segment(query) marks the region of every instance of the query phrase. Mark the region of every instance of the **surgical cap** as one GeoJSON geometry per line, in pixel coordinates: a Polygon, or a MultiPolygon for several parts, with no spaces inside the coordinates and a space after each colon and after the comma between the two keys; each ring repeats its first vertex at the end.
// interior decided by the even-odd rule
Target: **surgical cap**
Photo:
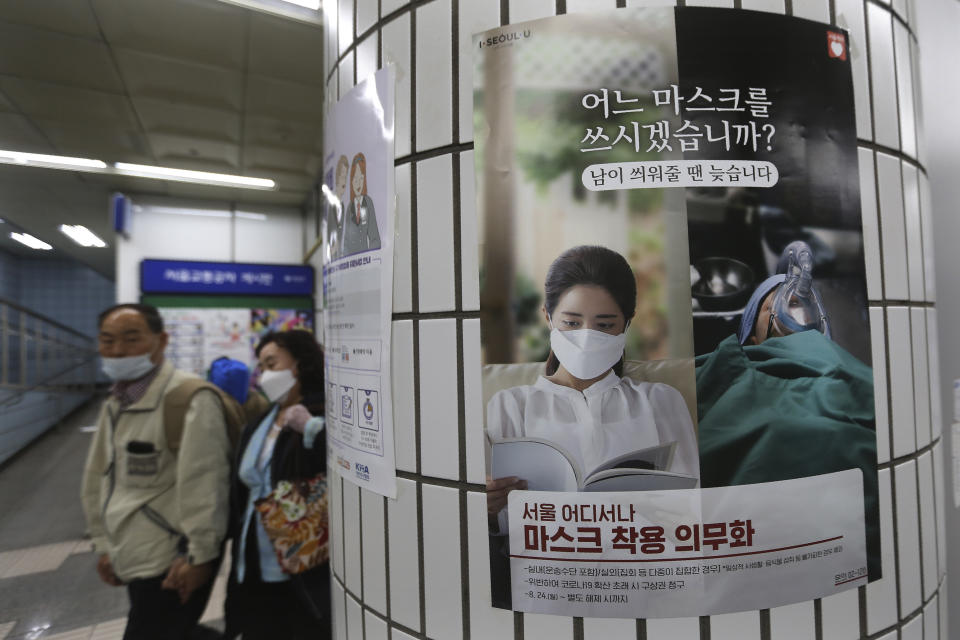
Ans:
{"type": "Polygon", "coordinates": [[[752,335],[757,316],[764,300],[774,289],[786,280],[786,274],[777,274],[768,278],[757,287],[751,296],[744,310],[741,320],[740,328],[738,334],[739,341],[741,345],[745,344],[748,339],[752,335]]]}

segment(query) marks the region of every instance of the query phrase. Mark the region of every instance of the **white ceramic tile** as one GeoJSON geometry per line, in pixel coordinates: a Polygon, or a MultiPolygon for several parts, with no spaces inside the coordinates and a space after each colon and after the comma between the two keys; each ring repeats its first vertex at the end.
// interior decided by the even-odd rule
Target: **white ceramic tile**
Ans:
{"type": "Polygon", "coordinates": [[[585,13],[616,10],[616,0],[566,0],[566,10],[567,14],[580,13],[585,13]]]}
{"type": "Polygon", "coordinates": [[[394,254],[393,297],[393,309],[394,313],[412,312],[412,243],[411,220],[411,165],[407,163],[397,166],[395,170],[396,204],[394,254]]]}
{"type": "Polygon", "coordinates": [[[339,0],[337,12],[338,18],[338,53],[341,55],[349,48],[353,41],[354,35],[354,0],[339,0]]]}
{"type": "Polygon", "coordinates": [[[822,640],[857,640],[860,636],[859,598],[857,589],[851,589],[846,591],[826,597],[821,600],[822,625],[822,640]]]}
{"type": "Polygon", "coordinates": [[[935,280],[934,225],[929,181],[925,174],[920,173],[919,179],[921,220],[923,243],[925,295],[925,300],[929,302],[936,302],[935,280]]]}
{"type": "Polygon", "coordinates": [[[877,178],[879,189],[879,204],[882,235],[882,249],[884,272],[884,292],[887,299],[906,300],[909,295],[907,260],[905,235],[906,235],[903,205],[902,182],[899,160],[885,153],[877,153],[877,178]]]}
{"type": "Polygon", "coordinates": [[[468,538],[468,584],[470,596],[470,638],[513,638],[513,612],[491,607],[491,588],[487,529],[486,494],[477,492],[469,492],[467,496],[468,538]]]}
{"type": "Polygon", "coordinates": [[[939,640],[946,640],[950,639],[948,600],[948,584],[942,581],[942,585],[938,594],[938,600],[939,640]]]}
{"type": "Polygon", "coordinates": [[[362,82],[376,72],[379,67],[378,48],[378,43],[379,37],[378,33],[374,32],[361,41],[356,50],[356,56],[357,64],[356,75],[358,83],[362,82]]]}
{"type": "MultiPolygon", "coordinates": [[[[938,559],[941,579],[946,575],[947,562],[944,507],[949,499],[944,492],[944,465],[942,439],[932,448],[935,496],[935,505],[938,559]]],[[[940,597],[945,597],[942,593],[940,597]]]]}
{"type": "Polygon", "coordinates": [[[916,110],[914,102],[915,94],[913,87],[913,65],[911,59],[910,37],[906,28],[900,22],[894,20],[894,34],[895,56],[897,78],[897,93],[899,105],[899,114],[901,145],[901,150],[907,155],[915,158],[917,154],[916,128],[914,119],[916,110]]]}
{"type": "Polygon", "coordinates": [[[411,46],[410,38],[411,30],[410,13],[405,13],[391,21],[381,29],[382,45],[382,65],[394,64],[396,76],[395,99],[395,156],[399,158],[409,155],[411,151],[411,46]]]}
{"type": "Polygon", "coordinates": [[[516,24],[518,23],[555,15],[555,9],[556,5],[555,0],[509,0],[509,24],[516,24]]]}
{"type": "Polygon", "coordinates": [[[325,23],[327,40],[326,47],[326,74],[328,75],[334,69],[339,58],[338,37],[338,0],[324,0],[325,23]]]}
{"type": "Polygon", "coordinates": [[[877,455],[878,463],[888,462],[890,458],[890,439],[887,385],[886,350],[885,341],[885,326],[883,309],[878,307],[871,307],[869,311],[871,336],[872,365],[874,377],[875,421],[877,440],[877,455]]]}
{"type": "Polygon", "coordinates": [[[687,618],[672,618],[650,619],[646,620],[647,640],[678,640],[682,638],[696,639],[700,637],[700,625],[698,617],[691,617],[687,618]]]}
{"type": "Polygon", "coordinates": [[[391,629],[391,636],[392,640],[418,640],[410,635],[406,633],[396,629],[391,629]]]}
{"type": "Polygon", "coordinates": [[[347,640],[364,640],[363,619],[363,612],[361,604],[348,593],[346,596],[347,640]]]}
{"type": "Polygon", "coordinates": [[[362,595],[362,578],[361,555],[360,534],[362,527],[360,516],[359,487],[345,480],[342,484],[343,497],[344,557],[345,584],[347,589],[358,596],[362,595]]]}
{"type": "Polygon", "coordinates": [[[871,139],[872,135],[871,97],[867,58],[865,21],[864,16],[864,3],[860,0],[835,0],[836,21],[838,25],[848,30],[850,36],[848,46],[853,74],[854,94],[857,129],[857,136],[861,139],[871,139]]]}
{"type": "Polygon", "coordinates": [[[358,36],[362,35],[372,27],[376,22],[378,18],[378,0],[356,0],[356,31],[358,36]]]}
{"type": "Polygon", "coordinates": [[[926,156],[927,142],[925,134],[925,121],[922,96],[922,87],[920,51],[916,42],[911,37],[910,44],[914,97],[913,100],[915,107],[915,122],[917,145],[917,158],[920,163],[926,164],[926,156]]]}
{"type": "Polygon", "coordinates": [[[782,14],[785,12],[785,5],[784,0],[742,0],[742,9],[763,11],[768,12],[782,14]]]}
{"type": "Polygon", "coordinates": [[[424,312],[453,310],[455,306],[454,255],[452,172],[451,156],[443,155],[417,163],[416,173],[417,207],[416,216],[419,293],[419,311],[424,312]]]}
{"type": "Polygon", "coordinates": [[[330,78],[327,83],[327,90],[325,94],[326,106],[329,108],[336,103],[339,97],[339,75],[335,72],[330,78]]]}
{"type": "Polygon", "coordinates": [[[830,23],[830,17],[829,4],[827,0],[802,0],[793,3],[793,16],[825,23],[830,23]]]}
{"type": "Polygon", "coordinates": [[[464,319],[463,324],[463,363],[466,449],[467,457],[467,482],[484,484],[486,475],[484,426],[483,419],[481,363],[480,330],[480,319],[464,319]]]}
{"type": "Polygon", "coordinates": [[[896,563],[893,522],[891,473],[889,469],[878,470],[879,503],[881,534],[882,579],[868,584],[866,588],[867,600],[866,604],[867,614],[867,634],[872,635],[897,622],[896,563]]]}
{"type": "Polygon", "coordinates": [[[331,563],[334,575],[338,577],[341,581],[345,580],[344,567],[344,549],[342,507],[342,492],[343,482],[338,472],[334,472],[330,477],[329,485],[331,493],[328,518],[331,523],[332,530],[331,543],[331,563]]]}
{"type": "Polygon", "coordinates": [[[908,266],[908,278],[909,300],[914,301],[922,301],[925,297],[923,262],[923,248],[920,210],[918,170],[912,165],[902,161],[903,190],[908,266]]]}
{"type": "Polygon", "coordinates": [[[876,191],[874,155],[871,150],[860,148],[858,152],[858,164],[860,180],[861,216],[867,291],[868,300],[880,300],[883,296],[883,288],[880,246],[879,224],[876,191]]]}
{"type": "Polygon", "coordinates": [[[385,616],[387,611],[386,584],[386,551],[384,509],[384,497],[361,488],[361,507],[363,519],[363,595],[364,603],[385,616]]]}
{"type": "Polygon", "coordinates": [[[419,151],[443,146],[452,143],[452,42],[449,36],[444,37],[439,34],[449,34],[451,29],[451,0],[435,0],[416,9],[416,61],[417,85],[415,89],[416,111],[416,132],[415,149],[419,151]]]}
{"type": "Polygon", "coordinates": [[[771,640],[815,640],[814,602],[810,601],[770,609],[771,640]]]}
{"type": "Polygon", "coordinates": [[[461,590],[453,586],[461,584],[461,561],[459,492],[454,489],[424,484],[422,488],[423,516],[423,537],[424,549],[429,549],[424,558],[424,590],[426,617],[426,633],[429,637],[455,640],[463,635],[461,590]]]}
{"type": "Polygon", "coordinates": [[[917,498],[916,464],[913,460],[899,465],[895,468],[896,516],[899,584],[901,615],[905,616],[911,613],[921,605],[921,595],[919,521],[917,498]]]}
{"type": "Polygon", "coordinates": [[[926,330],[927,323],[925,310],[921,308],[910,308],[913,359],[914,397],[917,449],[925,447],[931,442],[930,406],[928,352],[926,330]]]}
{"type": "Polygon", "coordinates": [[[714,7],[727,8],[733,8],[734,4],[733,0],[687,0],[686,6],[714,7]]]}
{"type": "Polygon", "coordinates": [[[388,543],[389,549],[391,618],[396,622],[416,631],[420,631],[420,570],[419,557],[416,483],[399,477],[397,483],[397,500],[388,500],[388,543]]]}
{"type": "Polygon", "coordinates": [[[385,17],[397,10],[410,4],[410,0],[381,0],[381,16],[385,17]]]}
{"type": "Polygon", "coordinates": [[[355,84],[355,80],[353,62],[355,51],[352,51],[345,55],[341,63],[338,67],[339,89],[339,99],[341,99],[352,89],[355,84]]]}
{"type": "Polygon", "coordinates": [[[919,490],[920,531],[922,566],[923,594],[925,600],[931,598],[934,594],[939,583],[939,575],[936,542],[935,496],[934,491],[932,453],[928,452],[918,458],[917,462],[919,490]]]}
{"type": "Polygon", "coordinates": [[[451,319],[421,321],[419,327],[420,395],[421,470],[424,475],[450,479],[459,479],[459,456],[456,321],[451,319]]]}
{"type": "Polygon", "coordinates": [[[907,6],[907,0],[892,0],[892,6],[894,10],[902,19],[907,20],[909,16],[907,6]]]}
{"type": "Polygon", "coordinates": [[[460,218],[461,240],[461,282],[462,308],[465,311],[479,310],[479,245],[478,222],[476,203],[475,153],[471,150],[460,154],[460,218]]]}
{"type": "Polygon", "coordinates": [[[869,52],[871,67],[871,84],[874,115],[875,142],[893,148],[899,148],[899,129],[895,75],[892,18],[889,12],[872,3],[867,3],[866,12],[869,35],[869,52]]]}
{"type": "Polygon", "coordinates": [[[718,615],[710,616],[710,640],[760,640],[760,620],[758,611],[745,611],[718,615]]]}
{"type": "Polygon", "coordinates": [[[523,617],[523,626],[524,638],[559,640],[573,640],[573,623],[572,618],[557,616],[527,613],[523,617]]]}
{"type": "Polygon", "coordinates": [[[907,307],[888,307],[887,312],[887,328],[889,355],[889,362],[895,364],[888,372],[891,392],[892,457],[900,457],[916,450],[916,443],[913,392],[911,341],[909,314],[907,307]]]}
{"type": "Polygon", "coordinates": [[[923,640],[923,619],[922,615],[918,615],[902,627],[900,636],[900,640],[923,640]]]}
{"type": "MultiPolygon", "coordinates": [[[[637,7],[653,7],[676,6],[676,0],[627,0],[626,5],[628,8],[637,7]]],[[[756,2],[761,0],[752,0],[756,2]]]]}
{"type": "Polygon", "coordinates": [[[612,638],[636,638],[636,620],[603,618],[584,618],[583,622],[584,640],[608,640],[612,638]]]}
{"type": "Polygon", "coordinates": [[[926,308],[927,339],[929,367],[930,405],[931,437],[935,440],[941,437],[943,425],[939,361],[939,346],[938,331],[936,319],[936,308],[926,308]]]}
{"type": "Polygon", "coordinates": [[[923,640],[937,640],[941,637],[946,638],[947,636],[940,636],[939,632],[938,597],[935,595],[927,604],[924,609],[923,618],[924,633],[923,640]]]}
{"type": "Polygon", "coordinates": [[[389,640],[389,629],[386,621],[370,611],[365,611],[365,629],[366,633],[365,640],[389,640]]]}
{"type": "Polygon", "coordinates": [[[459,109],[458,120],[460,142],[473,140],[473,91],[475,56],[478,49],[474,47],[473,34],[497,27],[500,23],[500,0],[470,0],[459,4],[458,47],[459,83],[459,109]]]}
{"type": "Polygon", "coordinates": [[[333,637],[339,640],[347,640],[346,606],[344,590],[338,581],[334,580],[332,583],[332,595],[331,600],[333,637]]]}
{"type": "Polygon", "coordinates": [[[394,426],[394,444],[397,470],[416,472],[417,446],[416,446],[414,366],[413,325],[411,320],[393,321],[391,359],[393,412],[394,426]]]}

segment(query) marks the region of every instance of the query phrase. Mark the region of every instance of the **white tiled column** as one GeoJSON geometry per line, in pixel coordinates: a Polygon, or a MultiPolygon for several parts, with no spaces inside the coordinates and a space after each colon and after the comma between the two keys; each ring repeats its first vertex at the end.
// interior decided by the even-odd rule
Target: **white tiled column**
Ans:
{"type": "Polygon", "coordinates": [[[876,394],[884,579],[858,590],[787,607],[704,618],[649,620],[587,620],[515,614],[490,608],[486,537],[478,534],[484,520],[482,426],[479,422],[479,310],[473,178],[471,34],[498,25],[552,15],[667,4],[662,0],[325,0],[328,101],[377,68],[393,63],[397,73],[396,162],[398,201],[394,302],[394,386],[399,482],[398,500],[385,502],[346,483],[332,483],[335,638],[439,640],[644,638],[650,640],[753,638],[760,640],[915,638],[946,640],[942,618],[946,606],[941,433],[934,306],[931,214],[919,122],[918,45],[911,0],[686,0],[687,5],[738,7],[834,22],[849,31],[855,90],[864,232],[876,394]],[[442,399],[423,390],[444,388],[442,399]]]}

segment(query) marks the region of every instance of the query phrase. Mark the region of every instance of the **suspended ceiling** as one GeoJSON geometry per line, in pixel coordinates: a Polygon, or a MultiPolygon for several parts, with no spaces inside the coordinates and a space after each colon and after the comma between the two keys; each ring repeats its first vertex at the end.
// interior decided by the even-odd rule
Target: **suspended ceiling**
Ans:
{"type": "Polygon", "coordinates": [[[302,206],[321,167],[322,28],[212,0],[1,0],[0,5],[0,148],[271,178],[278,183],[277,191],[256,191],[202,186],[126,177],[0,165],[0,217],[9,222],[0,226],[0,249],[25,254],[8,239],[11,223],[56,246],[50,254],[75,257],[107,276],[113,278],[113,249],[81,249],[55,229],[60,223],[83,224],[110,242],[106,200],[112,191],[243,203],[302,206]]]}

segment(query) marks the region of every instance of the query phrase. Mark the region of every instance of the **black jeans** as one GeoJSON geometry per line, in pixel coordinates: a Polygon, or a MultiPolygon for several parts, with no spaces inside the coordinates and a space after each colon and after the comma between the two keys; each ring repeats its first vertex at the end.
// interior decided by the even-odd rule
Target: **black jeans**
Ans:
{"type": "Polygon", "coordinates": [[[160,588],[166,574],[151,578],[131,580],[127,585],[130,607],[128,618],[123,640],[181,640],[191,637],[206,606],[212,589],[214,578],[208,584],[196,590],[185,604],[181,604],[176,591],[160,588]]]}

